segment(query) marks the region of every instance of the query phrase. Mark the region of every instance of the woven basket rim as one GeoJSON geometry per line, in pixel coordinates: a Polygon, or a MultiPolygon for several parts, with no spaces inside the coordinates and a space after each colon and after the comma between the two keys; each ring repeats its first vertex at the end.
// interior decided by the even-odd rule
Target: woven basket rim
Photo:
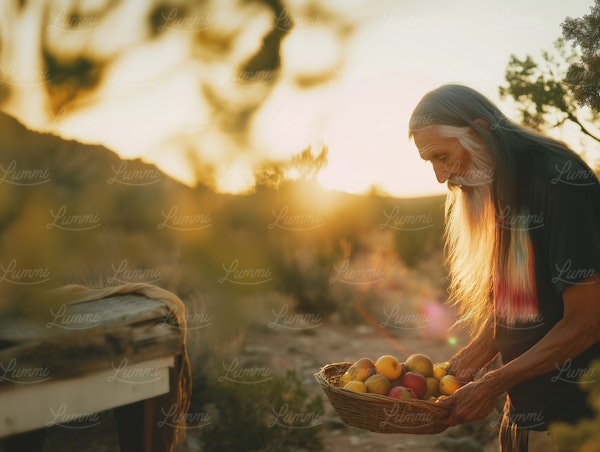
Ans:
{"type": "Polygon", "coordinates": [[[397,399],[382,395],[370,393],[360,393],[335,386],[330,380],[337,380],[353,362],[339,362],[323,365],[314,376],[324,391],[340,419],[348,425],[379,433],[396,433],[431,434],[443,432],[447,427],[442,421],[448,414],[449,408],[439,406],[431,401],[416,399],[397,399]]]}

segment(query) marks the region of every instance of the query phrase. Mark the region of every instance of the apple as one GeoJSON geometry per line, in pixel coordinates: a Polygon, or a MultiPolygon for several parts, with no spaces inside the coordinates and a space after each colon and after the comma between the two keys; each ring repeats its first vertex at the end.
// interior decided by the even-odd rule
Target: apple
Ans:
{"type": "Polygon", "coordinates": [[[452,375],[447,375],[442,377],[439,384],[440,394],[448,396],[454,394],[459,388],[463,386],[463,383],[456,377],[452,375]]]}
{"type": "Polygon", "coordinates": [[[390,382],[388,378],[381,374],[373,374],[364,382],[367,392],[376,394],[385,395],[389,393],[391,386],[390,382]]]}
{"type": "Polygon", "coordinates": [[[337,386],[342,388],[349,382],[354,380],[352,376],[346,371],[340,378],[337,383],[337,386]]]}
{"type": "Polygon", "coordinates": [[[449,362],[444,362],[442,363],[438,363],[434,364],[433,369],[433,377],[434,377],[439,380],[443,377],[449,374],[450,364],[449,362]]]}
{"type": "Polygon", "coordinates": [[[375,362],[375,369],[377,373],[386,376],[390,381],[394,380],[398,378],[402,375],[403,369],[401,364],[399,360],[395,357],[391,355],[381,355],[375,362]]]}
{"type": "Polygon", "coordinates": [[[430,398],[431,397],[436,397],[440,394],[439,391],[439,380],[433,377],[426,377],[425,380],[426,380],[427,390],[425,394],[422,398],[425,400],[430,398]]]}
{"type": "Polygon", "coordinates": [[[369,358],[361,358],[349,367],[346,372],[347,372],[352,380],[363,381],[363,382],[369,377],[375,373],[375,365],[373,361],[369,358]]]}
{"type": "Polygon", "coordinates": [[[413,354],[408,357],[405,363],[407,369],[410,371],[419,373],[425,377],[429,377],[433,376],[433,363],[430,357],[426,355],[422,354],[413,354]]]}
{"type": "Polygon", "coordinates": [[[365,383],[355,380],[349,382],[342,388],[345,389],[350,390],[356,392],[362,393],[366,393],[367,391],[365,383]]]}
{"type": "Polygon", "coordinates": [[[392,387],[388,394],[388,396],[393,398],[402,399],[417,398],[413,390],[400,385],[399,385],[392,387]]]}
{"type": "Polygon", "coordinates": [[[410,371],[403,376],[401,381],[401,385],[413,390],[417,398],[421,399],[426,394],[427,390],[427,383],[425,377],[419,373],[410,371]]]}

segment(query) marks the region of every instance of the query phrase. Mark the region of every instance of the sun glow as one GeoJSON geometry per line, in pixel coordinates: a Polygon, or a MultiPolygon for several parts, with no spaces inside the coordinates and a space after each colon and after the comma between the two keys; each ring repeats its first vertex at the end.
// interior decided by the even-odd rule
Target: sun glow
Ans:
{"type": "MultiPolygon", "coordinates": [[[[446,187],[437,183],[430,167],[419,158],[413,143],[406,137],[409,114],[423,94],[445,82],[465,83],[495,99],[511,52],[519,50],[521,56],[549,47],[560,33],[560,23],[567,15],[576,16],[587,13],[588,5],[556,4],[542,11],[508,0],[496,9],[485,8],[475,2],[443,5],[433,11],[413,2],[381,1],[376,7],[361,0],[345,2],[328,0],[316,9],[306,0],[285,2],[296,24],[280,43],[281,66],[274,70],[244,72],[242,64],[255,54],[274,25],[271,10],[263,6],[244,6],[236,2],[215,2],[202,14],[150,38],[143,26],[150,11],[139,6],[111,10],[111,21],[101,22],[101,35],[94,34],[95,27],[84,30],[57,29],[49,45],[60,51],[60,37],[70,39],[63,51],[84,48],[104,56],[109,48],[115,58],[108,61],[98,90],[83,95],[57,114],[46,113],[49,101],[45,71],[42,67],[38,23],[27,21],[42,17],[41,13],[18,21],[3,20],[4,33],[22,37],[3,50],[2,80],[12,89],[2,108],[31,126],[88,143],[104,144],[125,158],[139,158],[155,164],[173,178],[192,186],[207,176],[217,190],[230,193],[248,192],[254,182],[254,172],[266,162],[286,162],[313,142],[321,141],[329,148],[328,163],[317,176],[323,188],[360,194],[376,190],[401,198],[446,193],[446,187]],[[231,49],[217,52],[210,42],[199,42],[199,30],[180,27],[192,25],[193,19],[202,19],[212,26],[208,39],[224,40],[231,49]],[[32,86],[21,86],[18,79],[35,73],[39,79],[32,86]],[[479,58],[464,58],[467,48],[479,58]],[[269,76],[262,84],[257,75],[269,76]],[[466,7],[476,20],[464,14],[466,7]],[[106,43],[97,36],[110,37],[106,43]],[[247,77],[236,81],[236,75],[247,77]]],[[[35,2],[27,5],[34,13],[35,2]]]]}

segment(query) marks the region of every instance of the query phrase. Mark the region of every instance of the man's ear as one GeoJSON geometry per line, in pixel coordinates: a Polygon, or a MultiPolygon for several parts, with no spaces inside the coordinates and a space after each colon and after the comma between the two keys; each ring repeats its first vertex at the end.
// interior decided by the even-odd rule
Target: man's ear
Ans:
{"type": "Polygon", "coordinates": [[[478,125],[483,128],[488,132],[491,133],[491,128],[488,122],[482,119],[475,119],[474,122],[478,125]]]}

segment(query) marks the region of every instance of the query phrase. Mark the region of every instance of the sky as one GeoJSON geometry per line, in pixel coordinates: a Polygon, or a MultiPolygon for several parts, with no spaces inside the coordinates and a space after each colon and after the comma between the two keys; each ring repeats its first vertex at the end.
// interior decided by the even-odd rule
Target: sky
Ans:
{"type": "MultiPolygon", "coordinates": [[[[236,7],[233,0],[212,1],[212,8],[204,14],[165,21],[161,39],[145,40],[140,18],[147,12],[143,2],[124,2],[128,6],[101,20],[93,21],[93,9],[104,1],[81,2],[88,6],[88,22],[79,24],[78,34],[60,27],[64,9],[55,9],[45,31],[63,52],[92,51],[113,58],[99,89],[69,110],[37,120],[27,98],[33,97],[33,90],[23,90],[22,97],[16,96],[3,108],[40,128],[47,128],[67,138],[106,145],[126,158],[140,158],[156,164],[171,176],[194,185],[199,170],[189,158],[215,167],[217,190],[237,193],[252,186],[255,166],[265,159],[285,159],[311,145],[328,147],[328,164],[318,176],[323,187],[362,194],[374,187],[395,197],[411,197],[445,193],[446,187],[437,183],[430,165],[420,159],[413,144],[407,137],[408,116],[422,95],[441,84],[451,82],[464,83],[484,93],[510,113],[512,106],[498,98],[498,86],[504,83],[504,73],[511,54],[539,56],[541,49],[550,50],[554,41],[561,36],[560,24],[567,16],[580,17],[588,13],[594,0],[548,1],[404,0],[322,0],[316,16],[305,0],[284,0],[285,7],[297,24],[282,42],[282,68],[275,85],[269,85],[269,74],[256,74],[251,88],[233,80],[240,61],[255,51],[266,31],[277,23],[270,13],[256,6],[236,7]],[[194,58],[194,35],[212,29],[222,33],[236,30],[240,32],[227,55],[210,54],[205,59],[194,58]],[[242,132],[223,125],[249,104],[257,108],[242,132]],[[207,94],[207,87],[230,107],[216,115],[207,94]],[[301,87],[301,80],[312,80],[311,89],[301,87]]],[[[32,12],[29,25],[21,18],[17,30],[22,33],[24,44],[32,34],[26,28],[36,23],[32,12]]],[[[16,74],[23,64],[7,72],[16,74]]],[[[56,2],[67,6],[67,0],[56,2]]]]}

